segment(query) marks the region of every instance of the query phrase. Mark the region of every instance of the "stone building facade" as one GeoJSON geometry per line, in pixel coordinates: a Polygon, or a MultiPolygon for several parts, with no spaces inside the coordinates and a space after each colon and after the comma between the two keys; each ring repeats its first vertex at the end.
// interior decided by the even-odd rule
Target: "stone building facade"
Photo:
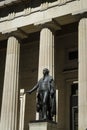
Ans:
{"type": "Polygon", "coordinates": [[[38,119],[38,115],[35,110],[36,110],[36,97],[35,99],[36,94],[34,93],[31,95],[23,95],[23,91],[31,89],[42,76],[42,71],[46,66],[50,70],[50,74],[54,77],[56,90],[57,90],[57,96],[56,100],[57,108],[57,113],[55,119],[57,123],[57,130],[87,130],[87,69],[87,34],[87,0],[28,0],[0,0],[0,130],[30,130],[28,125],[31,120],[38,119]]]}

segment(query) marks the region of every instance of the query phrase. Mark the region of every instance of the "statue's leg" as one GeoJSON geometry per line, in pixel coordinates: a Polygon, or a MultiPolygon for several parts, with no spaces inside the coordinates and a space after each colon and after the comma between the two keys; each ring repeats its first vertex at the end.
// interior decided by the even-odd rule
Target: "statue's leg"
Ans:
{"type": "Polygon", "coordinates": [[[47,113],[47,109],[48,97],[48,93],[49,92],[45,91],[43,97],[43,119],[48,119],[47,113]]]}
{"type": "Polygon", "coordinates": [[[39,112],[39,120],[42,120],[43,117],[42,112],[42,103],[43,99],[42,101],[43,93],[38,93],[37,98],[37,112],[39,112]]]}

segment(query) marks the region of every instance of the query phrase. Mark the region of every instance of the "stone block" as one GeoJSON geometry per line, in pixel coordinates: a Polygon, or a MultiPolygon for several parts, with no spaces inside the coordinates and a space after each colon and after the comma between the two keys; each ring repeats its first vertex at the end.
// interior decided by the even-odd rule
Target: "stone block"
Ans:
{"type": "Polygon", "coordinates": [[[57,123],[49,121],[44,122],[46,121],[32,121],[34,122],[30,122],[29,125],[29,130],[57,130],[57,123]]]}

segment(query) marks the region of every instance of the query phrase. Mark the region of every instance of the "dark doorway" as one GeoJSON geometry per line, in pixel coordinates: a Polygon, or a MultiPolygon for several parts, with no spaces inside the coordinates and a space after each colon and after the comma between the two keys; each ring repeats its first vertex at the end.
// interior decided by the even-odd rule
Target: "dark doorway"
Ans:
{"type": "Polygon", "coordinates": [[[70,126],[70,130],[78,130],[78,84],[76,83],[77,84],[72,84],[71,87],[71,92],[70,105],[70,118],[71,120],[70,123],[71,121],[70,126]]]}

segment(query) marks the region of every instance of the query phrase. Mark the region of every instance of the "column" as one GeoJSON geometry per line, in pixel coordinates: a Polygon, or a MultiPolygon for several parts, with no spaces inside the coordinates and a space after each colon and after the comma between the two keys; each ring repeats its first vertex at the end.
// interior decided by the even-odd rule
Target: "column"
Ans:
{"type": "Polygon", "coordinates": [[[6,59],[5,72],[4,80],[3,95],[2,103],[1,118],[1,130],[17,130],[17,112],[18,96],[18,87],[19,71],[19,60],[20,46],[17,39],[13,36],[12,36],[8,38],[7,49],[6,59]]]}
{"type": "Polygon", "coordinates": [[[79,118],[78,123],[78,125],[79,129],[77,130],[86,130],[87,126],[87,19],[85,18],[84,18],[80,20],[79,25],[79,40],[78,38],[79,42],[78,46],[79,54],[79,71],[78,75],[79,85],[79,98],[78,109],[79,113],[78,120],[79,118]]]}
{"type": "MultiPolygon", "coordinates": [[[[43,78],[43,70],[44,68],[48,68],[50,71],[50,75],[54,77],[54,36],[52,32],[49,28],[45,27],[47,28],[42,28],[42,29],[40,33],[40,42],[39,55],[39,59],[38,74],[38,81],[42,76],[43,78]]],[[[40,119],[39,118],[39,116],[37,112],[36,114],[36,120],[40,119]]]]}
{"type": "Polygon", "coordinates": [[[52,32],[49,28],[43,28],[40,33],[40,42],[39,57],[39,66],[38,70],[39,68],[38,75],[38,79],[40,79],[43,75],[42,71],[43,71],[44,68],[48,68],[50,71],[50,76],[51,74],[54,78],[54,36],[52,32]]]}

